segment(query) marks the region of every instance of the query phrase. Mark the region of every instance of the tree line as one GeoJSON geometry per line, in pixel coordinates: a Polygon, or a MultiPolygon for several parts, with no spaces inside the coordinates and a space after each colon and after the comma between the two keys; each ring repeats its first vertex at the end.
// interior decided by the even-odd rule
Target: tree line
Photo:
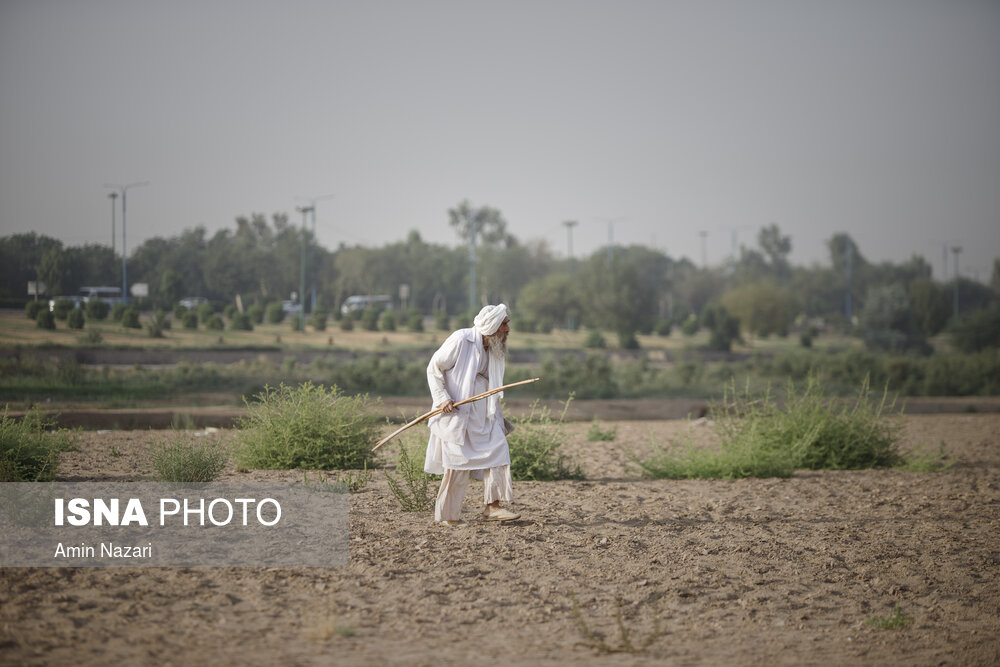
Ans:
{"type": "MultiPolygon", "coordinates": [[[[1000,299],[1000,259],[996,260],[989,286],[960,277],[946,284],[932,279],[931,266],[919,255],[901,263],[870,262],[850,236],[838,232],[827,240],[829,263],[806,267],[789,263],[793,240],[774,224],[760,229],[754,247],[741,247],[739,255],[715,267],[698,267],[686,258],[673,258],[656,249],[638,245],[608,247],[581,258],[556,258],[544,242],[523,242],[510,233],[500,210],[463,202],[447,213],[459,243],[454,246],[428,243],[414,230],[403,240],[377,247],[341,245],[332,251],[317,243],[309,231],[290,223],[286,214],[240,216],[233,227],[210,234],[200,225],[173,237],[153,237],[134,249],[128,259],[128,281],[149,284],[148,307],[169,310],[184,296],[204,296],[221,305],[232,303],[238,294],[245,305],[285,300],[300,290],[303,254],[306,259],[306,294],[317,293],[317,306],[335,314],[348,295],[390,294],[397,306],[427,315],[443,312],[468,317],[471,266],[475,257],[475,304],[506,302],[515,314],[515,325],[530,330],[582,326],[616,333],[622,346],[633,347],[635,333],[668,332],[674,325],[689,331],[704,325],[713,331],[713,344],[726,349],[737,336],[767,336],[827,327],[858,331],[872,348],[901,351],[925,349],[927,339],[971,316],[992,318],[1000,299]]],[[[33,233],[0,237],[0,300],[13,304],[24,301],[27,281],[46,282],[49,295],[73,295],[83,285],[120,285],[122,259],[104,245],[66,246],[57,239],[33,233]]]]}

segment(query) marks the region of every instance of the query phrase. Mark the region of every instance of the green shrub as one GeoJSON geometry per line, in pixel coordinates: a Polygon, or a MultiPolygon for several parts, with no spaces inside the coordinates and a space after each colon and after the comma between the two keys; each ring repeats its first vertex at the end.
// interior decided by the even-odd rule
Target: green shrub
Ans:
{"type": "Polygon", "coordinates": [[[1000,347],[1000,308],[992,308],[974,311],[961,317],[952,327],[952,339],[955,346],[958,350],[968,353],[979,352],[986,349],[1000,347]]]}
{"type": "Polygon", "coordinates": [[[435,317],[435,326],[438,331],[450,331],[451,323],[451,319],[446,311],[438,311],[435,317]]]}
{"type": "Polygon", "coordinates": [[[54,478],[57,468],[57,456],[59,452],[73,450],[73,439],[71,434],[63,429],[56,430],[53,422],[36,409],[31,409],[20,422],[8,416],[8,410],[6,406],[0,419],[0,482],[19,482],[50,481],[54,478]]]}
{"type": "Polygon", "coordinates": [[[353,318],[348,316],[349,317],[342,317],[339,324],[342,331],[352,331],[354,327],[354,322],[353,318]]]}
{"type": "Polygon", "coordinates": [[[740,324],[739,319],[733,316],[719,303],[707,305],[700,316],[701,324],[710,331],[709,349],[723,351],[730,351],[733,342],[740,339],[740,324]]]}
{"type": "Polygon", "coordinates": [[[395,474],[384,471],[385,476],[391,492],[403,511],[426,511],[434,508],[436,493],[430,486],[435,477],[424,472],[422,450],[426,443],[410,438],[399,442],[397,449],[396,466],[395,474]]]}
{"type": "Polygon", "coordinates": [[[108,317],[111,307],[107,302],[96,298],[91,298],[87,302],[85,307],[86,319],[93,321],[101,321],[108,317]]]}
{"type": "Polygon", "coordinates": [[[164,330],[169,330],[171,325],[169,320],[163,310],[157,310],[147,323],[146,326],[148,336],[152,338],[164,338],[164,330]]]}
{"type": "Polygon", "coordinates": [[[656,324],[655,329],[655,333],[659,336],[664,337],[668,337],[672,331],[673,323],[668,319],[660,319],[656,324]]]}
{"type": "Polygon", "coordinates": [[[268,304],[265,310],[265,316],[268,323],[273,324],[279,324],[285,319],[285,313],[281,303],[277,302],[273,302],[268,304]]]}
{"type": "Polygon", "coordinates": [[[226,320],[231,320],[238,310],[234,304],[227,304],[223,310],[223,315],[226,320]]]}
{"type": "Polygon", "coordinates": [[[263,323],[265,312],[263,307],[259,304],[253,304],[247,309],[247,313],[253,324],[258,325],[263,323]]]}
{"type": "Polygon", "coordinates": [[[789,477],[797,468],[842,470],[886,467],[897,465],[903,460],[896,447],[901,426],[886,415],[893,408],[884,395],[880,401],[871,401],[869,386],[866,380],[852,405],[839,404],[824,398],[818,379],[811,375],[802,391],[789,381],[784,403],[780,404],[768,395],[758,399],[746,392],[741,396],[729,391],[720,404],[713,407],[713,430],[719,441],[717,448],[697,445],[689,438],[670,449],[660,447],[648,458],[631,457],[645,475],[654,478],[704,478],[789,477]]]}
{"type": "Polygon", "coordinates": [[[65,321],[70,311],[75,309],[75,303],[69,299],[58,299],[54,302],[52,310],[56,319],[61,321],[65,321]]]}
{"type": "Polygon", "coordinates": [[[175,319],[179,321],[183,321],[184,317],[188,312],[193,312],[183,305],[178,303],[173,308],[173,315],[175,319]]]}
{"type": "Polygon", "coordinates": [[[619,346],[623,349],[632,350],[639,349],[640,346],[638,340],[633,332],[619,332],[618,336],[619,340],[619,346]]]}
{"type": "Polygon", "coordinates": [[[381,331],[395,331],[397,327],[395,314],[391,311],[384,311],[381,316],[379,327],[381,331]]]}
{"type": "Polygon", "coordinates": [[[152,463],[157,479],[164,482],[203,483],[214,481],[225,466],[229,458],[228,452],[217,443],[178,434],[171,440],[158,443],[152,451],[152,463]]]}
{"type": "Polygon", "coordinates": [[[379,427],[376,417],[368,410],[369,399],[366,395],[349,397],[342,394],[335,385],[329,389],[307,382],[294,388],[282,384],[277,388],[265,386],[264,391],[247,401],[247,416],[239,420],[239,444],[236,454],[238,465],[249,468],[280,469],[300,468],[315,469],[358,469],[368,466],[373,460],[372,444],[378,439],[379,427]]]}
{"type": "Polygon", "coordinates": [[[233,313],[230,319],[230,329],[240,331],[253,331],[253,323],[248,313],[241,313],[237,311],[233,313]]]}
{"type": "Polygon", "coordinates": [[[698,319],[694,314],[690,314],[681,324],[680,328],[683,335],[691,337],[698,333],[700,326],[698,319]]]}
{"type": "Polygon", "coordinates": [[[325,331],[327,326],[328,314],[324,309],[317,308],[313,313],[310,319],[309,323],[317,332],[325,331]]]}
{"type": "Polygon", "coordinates": [[[215,309],[213,305],[207,301],[198,305],[197,310],[199,321],[204,324],[207,324],[208,319],[215,313],[215,309]]]}
{"type": "Polygon", "coordinates": [[[423,315],[419,313],[411,313],[408,318],[407,325],[408,330],[412,332],[424,332],[423,315]]]}
{"type": "Polygon", "coordinates": [[[123,312],[121,318],[121,325],[125,328],[130,328],[137,329],[141,328],[139,311],[135,307],[129,306],[123,312]]]}
{"type": "Polygon", "coordinates": [[[291,330],[297,332],[302,330],[302,326],[303,316],[299,314],[293,314],[289,319],[291,330]]]}
{"type": "Polygon", "coordinates": [[[198,323],[198,317],[196,312],[188,310],[182,315],[181,321],[183,328],[191,330],[197,329],[198,323]]]}
{"type": "Polygon", "coordinates": [[[381,311],[377,308],[371,307],[364,310],[361,319],[362,326],[365,330],[372,331],[378,331],[378,322],[381,311]]]}
{"type": "Polygon", "coordinates": [[[592,329],[588,331],[583,344],[585,348],[602,349],[606,347],[606,342],[600,331],[595,329],[592,329]]]}
{"type": "Polygon", "coordinates": [[[37,320],[38,313],[44,309],[48,310],[48,306],[47,302],[41,301],[28,301],[25,307],[25,311],[26,317],[30,320],[37,320]]]}
{"type": "Polygon", "coordinates": [[[73,308],[68,314],[66,320],[68,329],[80,330],[84,328],[85,323],[85,319],[83,311],[77,308],[73,308]]]}
{"type": "Polygon", "coordinates": [[[518,480],[549,481],[564,479],[583,479],[583,474],[579,466],[558,451],[565,438],[562,428],[565,415],[572,397],[566,401],[562,414],[555,420],[547,407],[539,407],[538,401],[533,402],[529,415],[511,420],[515,428],[507,437],[510,451],[512,479],[518,480]]]}
{"type": "Polygon", "coordinates": [[[85,333],[78,338],[78,342],[83,345],[97,345],[103,342],[103,337],[100,331],[90,327],[85,333]]]}
{"type": "Polygon", "coordinates": [[[587,440],[591,442],[604,441],[614,441],[616,438],[617,432],[616,428],[607,429],[607,430],[601,428],[596,415],[587,431],[587,440]]]}
{"type": "Polygon", "coordinates": [[[39,328],[49,330],[54,330],[56,326],[54,314],[47,308],[39,311],[36,317],[36,326],[39,328]]]}
{"type": "Polygon", "coordinates": [[[221,317],[217,314],[211,313],[204,321],[205,328],[214,331],[220,331],[224,330],[224,323],[221,317]]]}

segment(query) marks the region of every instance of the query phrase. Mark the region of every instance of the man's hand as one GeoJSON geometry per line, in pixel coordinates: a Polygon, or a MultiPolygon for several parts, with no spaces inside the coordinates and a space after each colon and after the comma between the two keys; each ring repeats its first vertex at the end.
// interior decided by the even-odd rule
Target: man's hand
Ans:
{"type": "Polygon", "coordinates": [[[450,399],[437,406],[445,413],[451,413],[455,408],[455,401],[450,399]]]}

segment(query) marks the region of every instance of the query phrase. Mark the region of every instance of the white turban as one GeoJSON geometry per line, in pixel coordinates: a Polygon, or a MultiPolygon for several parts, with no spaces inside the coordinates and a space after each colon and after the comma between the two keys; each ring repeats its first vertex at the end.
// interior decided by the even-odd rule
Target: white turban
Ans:
{"type": "Polygon", "coordinates": [[[485,335],[493,335],[498,330],[505,318],[508,318],[507,307],[502,303],[495,306],[488,305],[483,308],[475,318],[473,324],[480,334],[485,335]]]}

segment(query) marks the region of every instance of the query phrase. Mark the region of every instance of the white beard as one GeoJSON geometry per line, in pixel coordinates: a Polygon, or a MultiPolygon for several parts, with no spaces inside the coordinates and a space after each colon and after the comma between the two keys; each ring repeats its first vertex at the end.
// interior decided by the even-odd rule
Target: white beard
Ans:
{"type": "Polygon", "coordinates": [[[507,346],[506,341],[501,339],[499,334],[483,336],[486,343],[487,350],[492,358],[499,360],[505,359],[507,352],[507,346]]]}

